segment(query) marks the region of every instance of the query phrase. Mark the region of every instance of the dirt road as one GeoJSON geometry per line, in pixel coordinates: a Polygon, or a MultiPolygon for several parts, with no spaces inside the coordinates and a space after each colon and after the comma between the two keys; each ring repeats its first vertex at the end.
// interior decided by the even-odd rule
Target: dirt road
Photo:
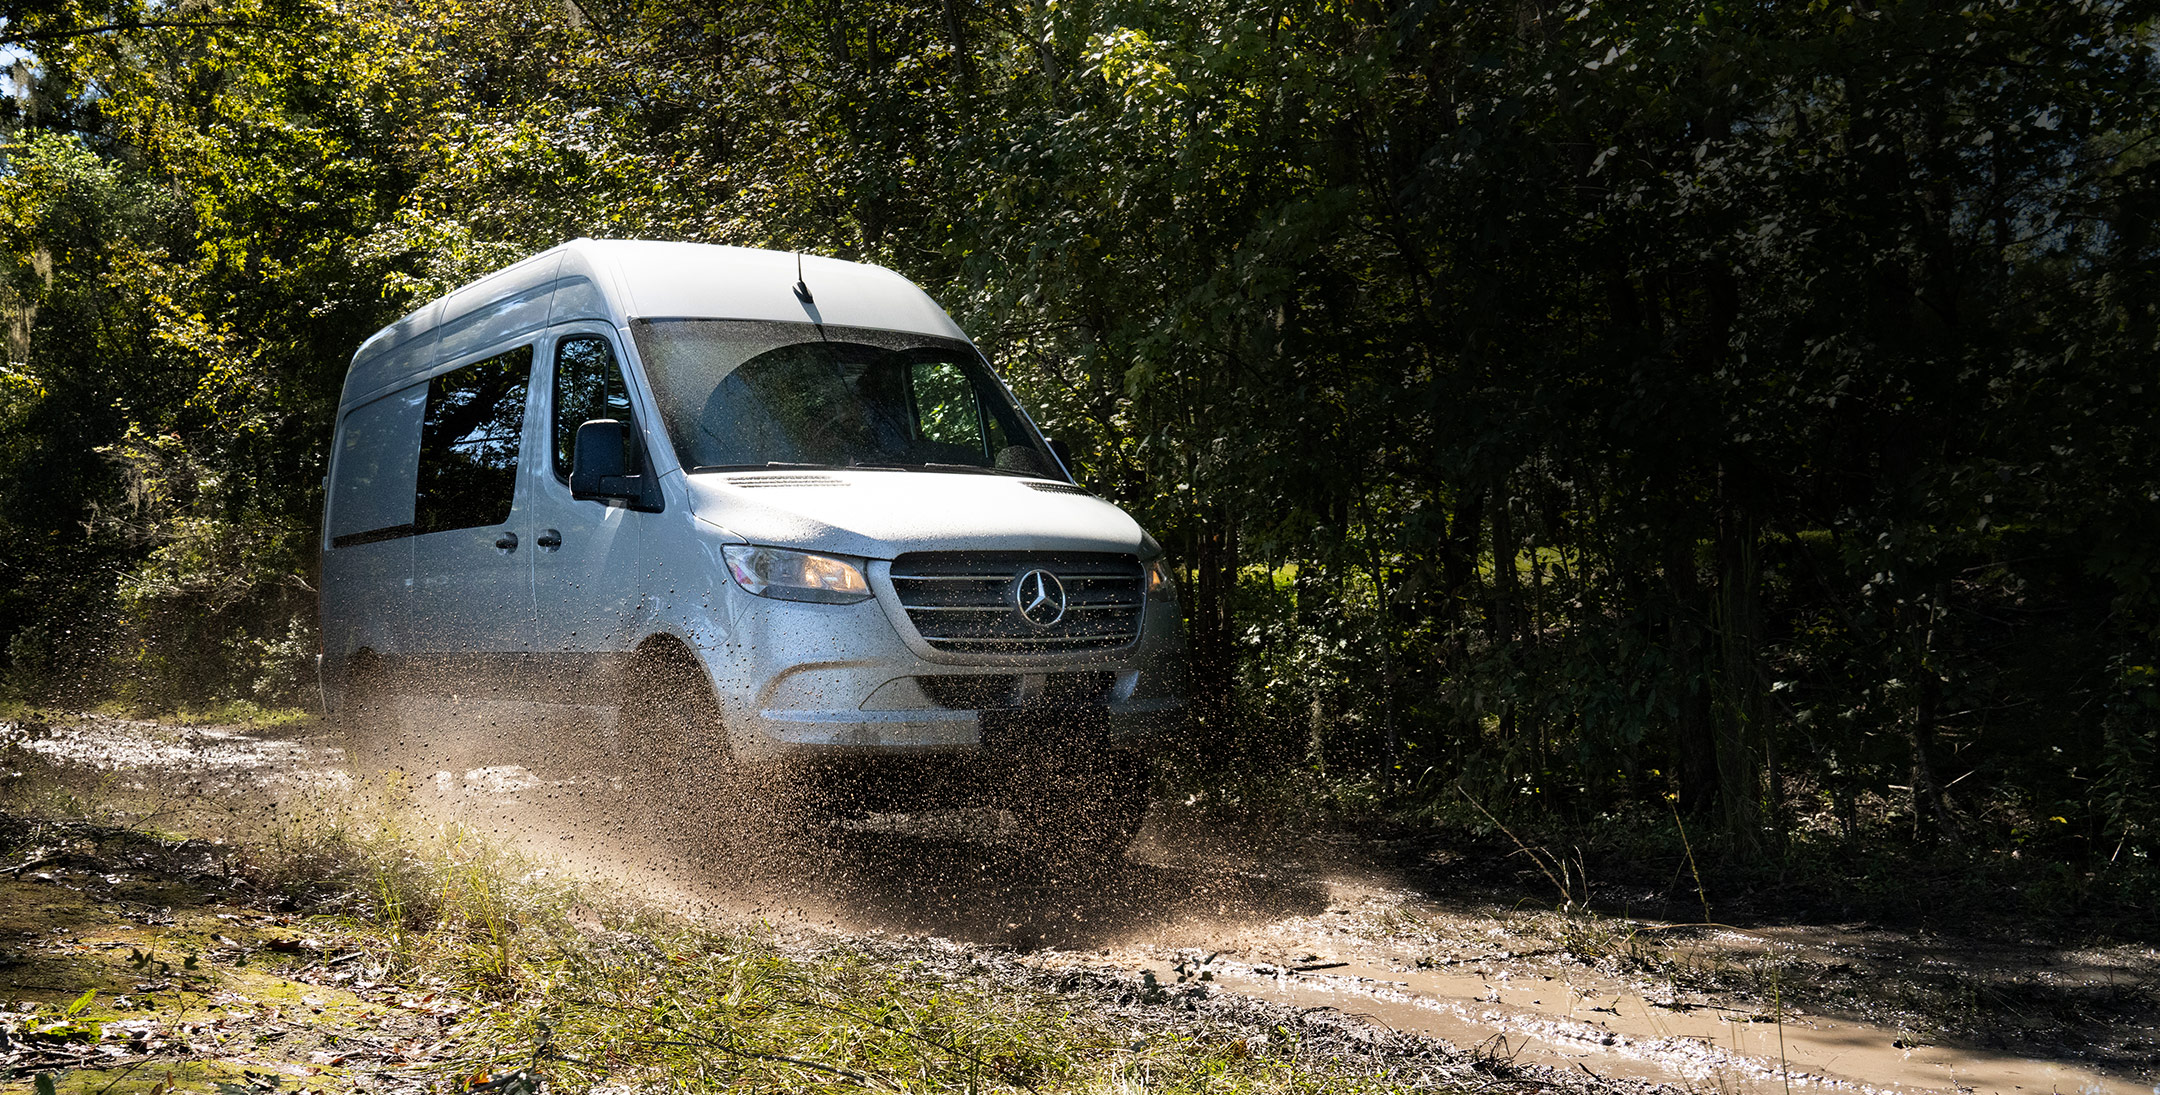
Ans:
{"type": "MultiPolygon", "coordinates": [[[[2074,948],[1916,936],[1862,925],[1706,926],[1553,911],[1531,892],[1452,883],[1443,861],[1405,868],[1386,846],[1341,836],[1225,833],[1188,811],[1158,805],[1133,852],[1107,870],[1064,879],[1009,851],[1018,836],[999,810],[870,818],[758,856],[728,841],[655,839],[605,778],[589,772],[540,772],[507,762],[419,768],[405,786],[415,817],[456,821],[564,870],[606,880],[693,914],[797,924],[866,936],[933,936],[1011,956],[1036,968],[1135,971],[1165,987],[1198,985],[1306,1008],[1331,1008],[1383,1026],[1442,1039],[1472,1054],[1608,1079],[1624,1087],[1736,1092],[2160,1092],[2160,1023],[2153,1011],[2160,957],[2150,946],[2115,944],[2074,948]]],[[[66,775],[39,794],[118,804],[149,824],[229,820],[346,797],[355,783],[336,741],[300,730],[256,731],[89,717],[11,731],[19,753],[66,775]]]]}

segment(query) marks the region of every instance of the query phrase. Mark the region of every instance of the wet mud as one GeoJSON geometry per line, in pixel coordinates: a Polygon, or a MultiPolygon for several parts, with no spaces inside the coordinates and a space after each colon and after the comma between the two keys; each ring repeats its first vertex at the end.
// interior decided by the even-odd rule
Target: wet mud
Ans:
{"type": "MultiPolygon", "coordinates": [[[[1565,1071],[1627,1088],[1733,1092],[2089,1092],[2122,1095],[2160,1091],[2160,953],[2137,943],[2069,947],[1920,935],[1855,924],[1756,926],[1696,925],[1549,910],[1528,893],[1434,886],[1432,876],[1395,868],[1373,843],[1344,836],[1231,834],[1159,803],[1130,853],[1108,863],[1073,863],[1034,847],[1007,811],[979,808],[805,823],[776,832],[717,811],[692,819],[627,803],[622,777],[589,754],[539,766],[520,763],[513,739],[497,730],[522,716],[452,714],[454,724],[480,729],[388,772],[353,773],[337,737],[303,727],[262,731],[87,717],[8,731],[6,750],[67,777],[18,782],[7,794],[47,809],[97,801],[146,825],[259,820],[308,802],[395,800],[416,819],[454,821],[536,859],[694,915],[836,931],[867,938],[938,937],[1047,970],[1136,972],[1166,991],[1205,990],[1342,1013],[1388,1029],[1434,1037],[1482,1060],[1565,1071]]],[[[589,740],[605,741],[608,713],[587,712],[589,740]]]]}

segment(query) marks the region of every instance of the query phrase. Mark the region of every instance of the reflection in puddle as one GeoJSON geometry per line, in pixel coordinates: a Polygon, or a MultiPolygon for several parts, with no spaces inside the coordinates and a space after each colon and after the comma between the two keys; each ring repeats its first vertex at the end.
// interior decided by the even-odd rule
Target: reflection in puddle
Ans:
{"type": "Polygon", "coordinates": [[[438,794],[449,795],[464,793],[487,795],[507,794],[542,786],[550,783],[524,767],[517,765],[496,765],[467,770],[461,776],[448,770],[437,771],[431,779],[438,794]]]}
{"type": "Polygon", "coordinates": [[[1725,1006],[1653,1000],[1624,985],[1580,969],[1571,976],[1502,970],[1447,973],[1353,962],[1303,962],[1334,967],[1323,972],[1217,957],[1213,961],[1149,967],[1162,982],[1206,973],[1228,989],[1303,1008],[1324,1007],[1369,1018],[1392,1029],[1426,1034],[1512,1063],[1583,1069],[1608,1079],[1635,1079],[1751,1095],[1797,1090],[1883,1092],[2015,1091],[2142,1095],[2151,1087],[2083,1068],[1962,1048],[1917,1043],[1883,1027],[1792,1012],[1780,1016],[1725,1006]]]}

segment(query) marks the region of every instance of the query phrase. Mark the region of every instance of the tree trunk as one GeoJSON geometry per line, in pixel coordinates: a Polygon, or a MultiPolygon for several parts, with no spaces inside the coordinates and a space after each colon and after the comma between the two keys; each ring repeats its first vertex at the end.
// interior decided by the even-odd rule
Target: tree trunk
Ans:
{"type": "Polygon", "coordinates": [[[1517,569],[1519,545],[1515,537],[1512,507],[1504,479],[1493,492],[1492,529],[1493,590],[1488,621],[1489,638],[1497,645],[1507,648],[1515,642],[1519,634],[1517,620],[1520,610],[1519,575],[1517,569]]]}
{"type": "Polygon", "coordinates": [[[1707,614],[1700,603],[1703,595],[1697,567],[1694,536],[1682,532],[1667,539],[1664,568],[1670,603],[1667,617],[1668,671],[1678,692],[1673,765],[1680,809],[1691,816],[1706,816],[1718,807],[1719,787],[1715,763],[1716,749],[1700,622],[1707,614]]]}
{"type": "MultiPolygon", "coordinates": [[[[1517,562],[1520,546],[1516,538],[1511,501],[1503,478],[1495,490],[1492,511],[1492,557],[1494,578],[1492,599],[1488,622],[1489,637],[1510,673],[1519,672],[1519,646],[1521,606],[1517,562]]],[[[1520,756],[1515,744],[1522,721],[1522,703],[1518,700],[1505,701],[1500,723],[1500,748],[1505,756],[1520,756]]]]}
{"type": "Polygon", "coordinates": [[[1441,675],[1452,692],[1451,707],[1459,740],[1475,740],[1481,727],[1481,704],[1465,701],[1468,672],[1471,661],[1469,649],[1473,609],[1478,588],[1477,555],[1483,535],[1485,496],[1481,490],[1466,490],[1451,519],[1442,565],[1449,626],[1444,647],[1455,671],[1441,675]]]}
{"type": "MultiPolygon", "coordinates": [[[[1324,565],[1317,562],[1300,562],[1293,586],[1293,594],[1298,635],[1316,634],[1321,626],[1319,613],[1314,610],[1326,602],[1327,595],[1324,565]]],[[[1327,717],[1328,708],[1326,686],[1315,680],[1310,691],[1303,757],[1304,763],[1318,773],[1325,774],[1328,760],[1327,717]]]]}
{"type": "Polygon", "coordinates": [[[975,68],[967,40],[965,19],[960,7],[961,0],[943,0],[942,12],[946,36],[953,53],[953,70],[958,91],[962,97],[971,96],[975,87],[975,68]]]}
{"type": "Polygon", "coordinates": [[[1752,858],[1763,851],[1762,812],[1763,751],[1757,741],[1763,729],[1761,679],[1758,662],[1760,641],[1758,533],[1756,521],[1745,505],[1720,499],[1718,624],[1721,659],[1716,728],[1716,750],[1720,801],[1725,830],[1742,854],[1752,858]]]}
{"type": "Polygon", "coordinates": [[[1961,838],[1961,827],[1934,765],[1935,737],[1940,715],[1942,680],[1933,660],[1934,621],[1943,592],[1938,591],[1935,599],[1922,608],[1910,609],[1911,614],[1927,613],[1913,628],[1920,633],[1912,657],[1915,699],[1909,738],[1913,767],[1911,779],[1914,834],[1917,841],[1935,838],[1954,845],[1961,838]]]}
{"type": "Polygon", "coordinates": [[[1232,748],[1231,695],[1235,669],[1235,651],[1231,631],[1233,598],[1237,574],[1237,537],[1233,517],[1218,508],[1194,536],[1193,562],[1195,578],[1188,628],[1192,705],[1206,749],[1219,750],[1232,748]]]}

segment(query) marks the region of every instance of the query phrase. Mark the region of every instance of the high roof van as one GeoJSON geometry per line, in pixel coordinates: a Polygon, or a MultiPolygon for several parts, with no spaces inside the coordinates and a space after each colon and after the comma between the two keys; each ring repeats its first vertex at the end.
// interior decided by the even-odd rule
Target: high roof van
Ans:
{"type": "Polygon", "coordinates": [[[785,253],[680,243],[579,240],[551,249],[429,303],[370,337],[353,357],[340,400],[321,543],[325,685],[365,754],[388,732],[365,715],[378,698],[485,693],[529,703],[615,707],[605,749],[639,792],[698,802],[745,767],[821,775],[866,808],[931,796],[1003,804],[1078,841],[1122,848],[1146,803],[1142,744],[1180,723],[1183,647],[1175,584],[1157,543],[1120,509],[1075,483],[1067,461],[947,314],[913,283],[882,267],[785,253]]]}

